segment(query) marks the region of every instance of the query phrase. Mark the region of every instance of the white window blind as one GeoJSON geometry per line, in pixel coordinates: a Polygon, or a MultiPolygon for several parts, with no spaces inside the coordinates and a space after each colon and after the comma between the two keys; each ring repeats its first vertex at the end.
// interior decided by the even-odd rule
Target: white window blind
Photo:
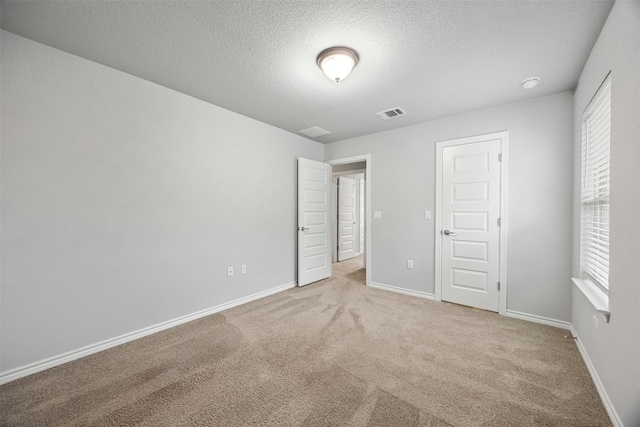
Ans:
{"type": "Polygon", "coordinates": [[[610,194],[609,190],[610,172],[610,140],[611,104],[610,100],[611,88],[610,76],[605,81],[596,94],[584,114],[582,128],[582,180],[581,203],[581,269],[582,273],[605,289],[609,289],[609,216],[610,194]]]}

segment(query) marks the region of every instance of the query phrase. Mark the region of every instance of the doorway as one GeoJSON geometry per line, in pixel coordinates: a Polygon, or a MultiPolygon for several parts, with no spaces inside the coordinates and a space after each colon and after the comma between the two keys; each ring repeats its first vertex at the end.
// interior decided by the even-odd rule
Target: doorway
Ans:
{"type": "Polygon", "coordinates": [[[507,131],[459,139],[437,143],[436,170],[436,274],[435,281],[436,299],[506,314],[506,195],[506,170],[508,139],[507,131]]]}
{"type": "Polygon", "coordinates": [[[332,216],[333,220],[332,235],[333,242],[332,249],[332,259],[334,263],[334,269],[348,268],[353,263],[359,264],[358,270],[364,265],[365,270],[364,279],[360,281],[366,285],[370,284],[371,270],[371,202],[371,187],[372,171],[370,154],[327,161],[333,168],[332,216]],[[351,190],[348,190],[349,198],[353,199],[353,206],[347,206],[343,212],[350,215],[339,217],[339,210],[338,195],[340,177],[345,177],[348,184],[355,194],[351,196],[351,190]],[[340,240],[344,235],[350,242],[339,262],[340,240]],[[345,226],[350,226],[352,230],[346,229],[339,233],[339,220],[343,221],[345,226]]]}
{"type": "Polygon", "coordinates": [[[348,170],[344,171],[333,171],[333,181],[334,185],[333,204],[334,204],[332,229],[336,238],[336,245],[333,262],[342,262],[365,253],[365,230],[366,214],[365,197],[366,169],[364,164],[353,164],[344,166],[348,167],[352,166],[358,168],[352,171],[348,170]]]}

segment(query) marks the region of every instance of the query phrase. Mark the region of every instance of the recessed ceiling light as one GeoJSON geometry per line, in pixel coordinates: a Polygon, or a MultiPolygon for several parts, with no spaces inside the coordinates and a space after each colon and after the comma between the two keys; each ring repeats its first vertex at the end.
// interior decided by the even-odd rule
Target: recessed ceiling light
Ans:
{"type": "Polygon", "coordinates": [[[530,89],[536,87],[540,80],[538,77],[532,77],[522,81],[520,84],[524,89],[530,89]]]}

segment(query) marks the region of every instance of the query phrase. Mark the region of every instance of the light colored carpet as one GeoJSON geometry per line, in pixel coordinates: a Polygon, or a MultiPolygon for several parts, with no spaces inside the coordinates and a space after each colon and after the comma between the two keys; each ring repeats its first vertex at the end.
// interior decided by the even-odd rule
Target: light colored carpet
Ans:
{"type": "Polygon", "coordinates": [[[119,425],[172,426],[206,425],[211,426],[259,425],[264,426],[599,426],[611,425],[573,340],[565,338],[565,331],[452,304],[435,302],[365,287],[360,257],[334,266],[334,277],[308,286],[289,290],[13,382],[0,387],[0,425],[5,426],[119,425]]]}

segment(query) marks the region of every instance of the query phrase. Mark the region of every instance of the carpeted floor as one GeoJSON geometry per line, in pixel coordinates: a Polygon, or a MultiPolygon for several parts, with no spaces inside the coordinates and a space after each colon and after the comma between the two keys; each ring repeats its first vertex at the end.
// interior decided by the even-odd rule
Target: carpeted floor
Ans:
{"type": "Polygon", "coordinates": [[[565,338],[565,331],[452,304],[435,302],[365,287],[360,257],[334,266],[334,277],[308,286],[289,290],[13,382],[0,387],[0,426],[118,425],[173,426],[205,425],[210,426],[331,426],[598,426],[611,425],[573,340],[565,338]]]}

